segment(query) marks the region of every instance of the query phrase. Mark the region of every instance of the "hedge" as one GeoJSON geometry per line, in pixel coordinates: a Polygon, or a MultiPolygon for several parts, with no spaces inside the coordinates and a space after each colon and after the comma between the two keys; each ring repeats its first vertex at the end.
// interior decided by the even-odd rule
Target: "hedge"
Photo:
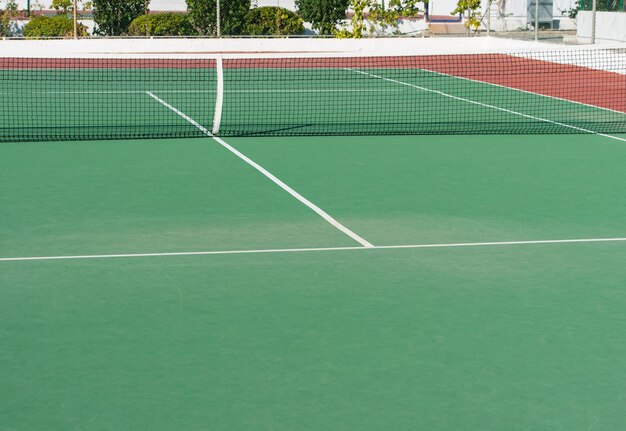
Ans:
{"type": "Polygon", "coordinates": [[[284,8],[272,6],[266,6],[252,9],[245,15],[245,34],[258,36],[263,35],[302,35],[305,31],[302,19],[296,13],[284,8]]]}
{"type": "Polygon", "coordinates": [[[191,24],[189,20],[188,15],[180,13],[163,13],[152,15],[143,15],[134,19],[129,26],[127,33],[131,36],[189,36],[198,35],[198,33],[191,24]]]}
{"type": "MultiPolygon", "coordinates": [[[[29,23],[24,26],[24,36],[27,38],[34,38],[73,37],[73,33],[74,27],[72,18],[62,15],[58,15],[54,16],[37,16],[31,19],[29,23]]],[[[78,36],[87,36],[88,34],[87,27],[82,24],[78,23],[77,28],[78,36]]]]}

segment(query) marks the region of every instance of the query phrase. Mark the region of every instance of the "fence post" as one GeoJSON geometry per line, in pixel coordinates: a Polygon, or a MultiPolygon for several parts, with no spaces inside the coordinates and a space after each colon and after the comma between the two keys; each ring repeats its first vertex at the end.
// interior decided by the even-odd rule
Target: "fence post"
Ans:
{"type": "Polygon", "coordinates": [[[77,0],[73,0],[73,31],[74,39],[78,39],[78,25],[77,21],[78,17],[77,12],[77,0]]]}
{"type": "Polygon", "coordinates": [[[591,27],[592,25],[591,34],[591,44],[595,44],[596,34],[596,16],[597,0],[593,0],[592,3],[592,14],[591,27]]]}
{"type": "Polygon", "coordinates": [[[216,0],[216,35],[219,39],[221,36],[221,17],[220,4],[221,0],[216,0]]]}
{"type": "Polygon", "coordinates": [[[471,37],[471,31],[470,20],[471,16],[470,3],[471,2],[467,1],[467,20],[468,20],[466,24],[467,24],[467,37],[471,37]]]}
{"type": "Polygon", "coordinates": [[[492,0],[490,0],[488,1],[487,10],[487,33],[488,37],[490,35],[491,27],[491,8],[492,0]]]}
{"type": "Polygon", "coordinates": [[[150,31],[149,16],[148,18],[149,12],[149,2],[148,0],[144,0],[144,7],[145,27],[144,25],[145,36],[148,37],[150,36],[150,31]]]}
{"type": "Polygon", "coordinates": [[[535,8],[534,33],[534,37],[535,41],[538,41],[539,20],[539,0],[534,0],[535,2],[535,8]]]}

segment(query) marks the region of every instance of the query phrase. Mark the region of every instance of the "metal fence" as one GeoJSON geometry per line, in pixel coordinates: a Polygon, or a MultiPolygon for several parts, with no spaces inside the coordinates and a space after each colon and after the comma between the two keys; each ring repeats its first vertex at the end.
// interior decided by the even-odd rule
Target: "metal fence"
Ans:
{"type": "Polygon", "coordinates": [[[103,0],[0,0],[0,14],[9,15],[12,20],[27,20],[42,16],[49,17],[63,15],[73,19],[75,4],[77,24],[84,27],[83,33],[92,36],[194,36],[211,37],[257,35],[273,36],[287,35],[290,31],[293,36],[304,35],[310,27],[304,28],[304,22],[296,14],[296,0],[103,0]],[[302,26],[294,26],[298,21],[302,26]]]}
{"type": "MultiPolygon", "coordinates": [[[[0,36],[28,36],[29,32],[25,25],[31,20],[40,17],[53,18],[60,22],[63,16],[77,23],[71,35],[55,35],[59,37],[67,36],[112,37],[120,36],[143,37],[163,36],[178,37],[265,36],[301,36],[307,33],[304,22],[296,13],[296,0],[35,0],[0,0],[0,15],[15,22],[12,34],[0,24],[0,36]]],[[[40,29],[37,37],[53,37],[46,34],[45,29],[40,29]]],[[[38,18],[37,26],[45,27],[44,18],[38,18]]]]}
{"type": "MultiPolygon", "coordinates": [[[[337,36],[343,30],[354,30],[352,17],[358,14],[347,5],[360,3],[352,0],[334,1],[337,5],[345,4],[328,27],[322,28],[299,9],[306,2],[314,8],[323,3],[319,0],[0,0],[0,37],[46,38],[51,37],[278,37],[337,36]]],[[[467,25],[472,13],[457,14],[455,18],[449,16],[457,0],[421,1],[412,15],[403,15],[394,23],[377,26],[366,15],[363,36],[409,35],[414,36],[456,36],[469,33],[467,25]]],[[[527,0],[513,0],[507,3],[507,10],[492,17],[492,5],[497,4],[503,10],[504,1],[482,0],[474,16],[478,26],[473,33],[488,32],[494,23],[497,32],[504,32],[523,27],[526,23],[527,0]]],[[[596,0],[596,11],[624,11],[625,0],[596,0]]],[[[578,10],[592,10],[592,0],[563,0],[571,11],[568,19],[574,18],[578,10]]],[[[388,9],[398,2],[388,0],[369,0],[388,9]]],[[[409,4],[409,0],[401,0],[401,4],[409,4]]]]}
{"type": "MultiPolygon", "coordinates": [[[[352,20],[355,13],[350,7],[352,0],[326,2],[333,10],[317,11],[322,3],[318,0],[0,0],[0,12],[4,11],[14,22],[13,28],[0,30],[0,36],[12,36],[34,38],[57,37],[277,37],[335,36],[339,30],[350,31],[354,26],[352,20]],[[54,18],[56,35],[47,26],[46,19],[38,17],[54,18]],[[330,20],[320,24],[320,20],[330,20]]],[[[388,22],[378,27],[366,18],[365,27],[372,31],[364,32],[362,36],[417,35],[428,30],[424,18],[428,0],[421,0],[420,7],[412,7],[410,16],[404,16],[395,23],[388,22]]],[[[385,0],[369,0],[369,8],[373,5],[390,8],[396,3],[385,0]]],[[[416,0],[401,0],[401,4],[414,5],[416,0]]]]}

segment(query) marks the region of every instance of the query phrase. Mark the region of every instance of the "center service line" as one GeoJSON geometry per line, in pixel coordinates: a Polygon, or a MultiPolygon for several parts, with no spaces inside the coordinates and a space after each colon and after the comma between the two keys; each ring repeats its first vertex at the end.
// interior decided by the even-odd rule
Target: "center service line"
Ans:
{"type": "Polygon", "coordinates": [[[161,104],[175,113],[197,128],[205,134],[244,161],[280,187],[320,216],[330,224],[366,248],[374,248],[372,244],[339,222],[319,207],[307,199],[285,183],[254,161],[220,138],[216,136],[192,118],[166,102],[151,92],[147,91],[146,93],[161,104]]]}

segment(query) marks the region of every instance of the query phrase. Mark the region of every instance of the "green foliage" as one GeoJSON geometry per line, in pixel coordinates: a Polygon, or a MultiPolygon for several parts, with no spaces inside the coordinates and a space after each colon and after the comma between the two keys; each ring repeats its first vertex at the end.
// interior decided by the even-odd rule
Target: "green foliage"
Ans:
{"type": "Polygon", "coordinates": [[[369,23],[369,33],[385,34],[390,32],[395,33],[398,31],[399,18],[404,17],[410,17],[418,14],[417,0],[390,0],[386,9],[382,5],[378,0],[352,0],[350,6],[354,13],[351,18],[350,29],[344,28],[337,32],[337,36],[341,38],[361,38],[366,28],[365,22],[367,12],[367,20],[369,23]]]}
{"type": "Polygon", "coordinates": [[[350,23],[351,29],[346,28],[345,26],[340,30],[335,33],[338,38],[361,38],[365,27],[365,17],[364,19],[365,9],[371,6],[373,0],[352,0],[350,6],[353,11],[350,23]]]}
{"type": "Polygon", "coordinates": [[[16,0],[7,0],[6,5],[4,9],[0,9],[0,37],[9,37],[16,36],[18,32],[17,25],[13,22],[11,22],[12,19],[18,16],[18,5],[16,0]]]}
{"type": "MultiPolygon", "coordinates": [[[[73,37],[73,31],[74,27],[72,18],[62,15],[51,16],[53,17],[43,16],[38,16],[33,18],[24,28],[24,36],[27,38],[41,38],[64,37],[73,37]]],[[[87,36],[87,29],[83,24],[78,24],[77,28],[78,32],[78,36],[87,36]]]]}
{"type": "Polygon", "coordinates": [[[287,9],[278,7],[268,6],[251,9],[245,16],[245,33],[249,35],[300,35],[304,33],[304,27],[302,19],[295,13],[287,9]]]}
{"type": "Polygon", "coordinates": [[[473,28],[476,30],[479,28],[482,16],[480,8],[481,6],[481,0],[458,0],[457,6],[451,13],[452,15],[469,13],[468,19],[465,24],[469,28],[473,28]]]}
{"type": "Polygon", "coordinates": [[[132,21],[128,29],[127,34],[131,36],[192,36],[198,34],[191,24],[187,15],[182,13],[164,13],[152,15],[143,15],[136,18],[132,21]]]}
{"type": "MultiPolygon", "coordinates": [[[[597,0],[596,5],[596,11],[626,11],[623,0],[597,0]]],[[[575,8],[579,10],[583,10],[592,11],[592,4],[593,0],[578,0],[576,3],[575,8]]]]}
{"type": "MultiPolygon", "coordinates": [[[[417,16],[420,10],[417,3],[423,3],[427,5],[429,1],[417,0],[389,0],[388,3],[387,8],[383,8],[380,3],[374,2],[371,9],[371,15],[380,15],[382,19],[387,19],[385,20],[394,19],[396,21],[402,17],[413,17],[417,16]]],[[[372,19],[376,20],[376,16],[372,19]]]]}
{"type": "Polygon", "coordinates": [[[137,17],[147,12],[148,0],[93,0],[94,14],[94,20],[96,24],[95,33],[108,36],[116,36],[125,34],[131,22],[137,17]]]}
{"type": "Polygon", "coordinates": [[[346,13],[350,0],[296,0],[295,2],[300,16],[306,21],[311,23],[314,29],[318,30],[323,35],[331,35],[336,33],[336,25],[346,18],[346,13]]]}
{"type": "MultiPolygon", "coordinates": [[[[251,0],[221,0],[220,5],[220,29],[221,35],[237,35],[245,33],[244,19],[250,8],[251,4],[251,0]]],[[[195,29],[202,35],[217,35],[217,28],[216,24],[217,10],[216,0],[186,0],[189,13],[189,19],[195,29]]]]}

